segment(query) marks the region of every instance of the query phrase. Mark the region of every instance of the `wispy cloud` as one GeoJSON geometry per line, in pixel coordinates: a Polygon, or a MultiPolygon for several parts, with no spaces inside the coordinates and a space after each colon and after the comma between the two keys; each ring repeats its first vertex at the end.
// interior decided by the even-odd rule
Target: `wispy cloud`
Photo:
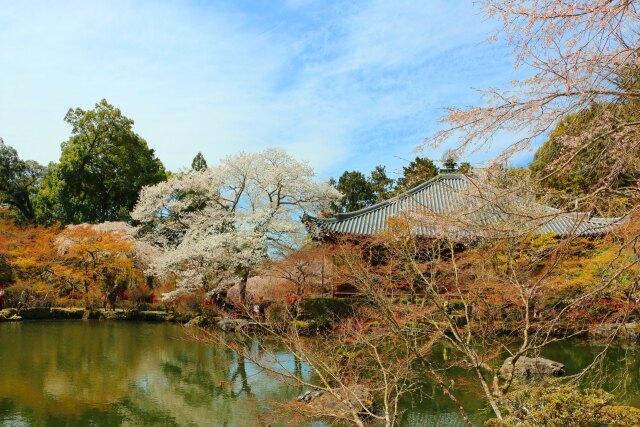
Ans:
{"type": "MultiPolygon", "coordinates": [[[[46,162],[59,158],[59,145],[70,132],[62,118],[68,107],[90,107],[103,96],[136,121],[136,131],[145,137],[168,167],[175,169],[188,164],[198,150],[210,161],[242,149],[254,150],[269,146],[283,146],[299,157],[307,159],[325,176],[338,174],[346,168],[368,170],[381,163],[397,169],[419,143],[438,126],[436,121],[444,106],[472,103],[477,96],[470,88],[501,84],[512,78],[507,48],[483,42],[493,25],[483,20],[472,2],[428,1],[341,1],[221,2],[34,2],[0,2],[0,135],[24,156],[46,162]]],[[[427,154],[438,159],[445,148],[427,154]]]]}

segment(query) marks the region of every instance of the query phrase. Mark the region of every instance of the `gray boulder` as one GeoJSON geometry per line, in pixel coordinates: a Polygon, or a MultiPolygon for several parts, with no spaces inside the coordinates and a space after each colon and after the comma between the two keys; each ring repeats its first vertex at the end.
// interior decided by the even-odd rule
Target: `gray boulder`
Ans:
{"type": "Polygon", "coordinates": [[[5,308],[7,309],[0,310],[0,317],[5,318],[9,318],[17,314],[18,312],[18,310],[14,308],[5,308]]]}
{"type": "Polygon", "coordinates": [[[565,365],[548,359],[539,357],[532,358],[521,356],[513,365],[512,362],[513,358],[509,357],[505,360],[500,370],[500,374],[503,376],[510,376],[513,369],[515,377],[550,376],[562,376],[565,372],[565,365]]]}
{"type": "Polygon", "coordinates": [[[355,385],[347,387],[338,388],[328,392],[317,390],[313,391],[309,391],[297,398],[298,410],[302,413],[310,417],[320,417],[330,415],[341,418],[351,418],[352,411],[355,410],[359,413],[365,413],[373,407],[373,401],[370,391],[363,386],[355,385]]]}
{"type": "Polygon", "coordinates": [[[17,310],[13,308],[7,308],[9,309],[0,310],[0,322],[5,321],[17,321],[22,319],[22,317],[18,316],[18,310],[17,310]]]}
{"type": "Polygon", "coordinates": [[[237,331],[248,326],[249,322],[244,319],[222,319],[217,322],[217,327],[226,332],[230,332],[237,331]]]}
{"type": "Polygon", "coordinates": [[[640,323],[627,323],[621,326],[619,324],[611,323],[609,324],[600,324],[593,327],[589,330],[590,337],[591,336],[598,339],[608,339],[615,334],[615,338],[623,340],[627,340],[632,342],[636,342],[640,340],[640,323]]]}
{"type": "Polygon", "coordinates": [[[314,399],[319,397],[323,395],[325,391],[317,390],[315,391],[308,391],[302,395],[297,398],[298,401],[307,403],[314,399]]]}

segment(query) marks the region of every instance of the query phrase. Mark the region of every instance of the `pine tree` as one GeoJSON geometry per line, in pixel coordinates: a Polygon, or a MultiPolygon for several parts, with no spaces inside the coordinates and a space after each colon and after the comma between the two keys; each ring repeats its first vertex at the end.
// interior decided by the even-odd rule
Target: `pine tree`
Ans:
{"type": "Polygon", "coordinates": [[[198,152],[196,156],[194,158],[191,165],[191,169],[195,171],[201,171],[206,170],[208,166],[206,161],[204,157],[201,152],[198,152]]]}

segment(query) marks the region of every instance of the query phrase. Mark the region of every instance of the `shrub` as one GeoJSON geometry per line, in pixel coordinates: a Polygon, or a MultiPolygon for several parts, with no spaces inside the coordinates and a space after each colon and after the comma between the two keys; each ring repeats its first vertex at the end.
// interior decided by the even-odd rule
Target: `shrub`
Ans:
{"type": "Polygon", "coordinates": [[[301,306],[301,318],[304,320],[309,320],[313,321],[318,329],[324,329],[332,326],[338,319],[351,316],[355,313],[354,309],[356,305],[363,304],[363,300],[357,299],[316,298],[304,299],[301,306]]]}
{"type": "MultiPolygon", "coordinates": [[[[104,308],[105,305],[106,293],[99,289],[91,287],[87,292],[83,294],[83,298],[84,302],[86,308],[93,310],[99,308],[104,308]]],[[[117,301],[116,306],[120,305],[122,301],[117,301]]]]}
{"type": "Polygon", "coordinates": [[[3,257],[0,253],[0,284],[5,283],[9,283],[13,280],[13,276],[10,264],[7,261],[5,257],[3,257]]]}
{"type": "Polygon", "coordinates": [[[149,288],[146,284],[142,284],[129,288],[127,294],[128,298],[134,305],[139,306],[144,303],[149,303],[151,300],[153,294],[153,290],[149,288]]]}
{"type": "Polygon", "coordinates": [[[515,392],[509,397],[510,403],[517,410],[502,420],[493,419],[486,422],[486,427],[531,427],[538,426],[561,427],[606,427],[611,426],[628,427],[640,425],[640,409],[629,407],[612,405],[613,396],[602,390],[582,390],[574,386],[563,386],[558,388],[538,387],[533,387],[515,392]]]}
{"type": "Polygon", "coordinates": [[[137,309],[140,311],[167,311],[168,307],[168,305],[163,303],[152,303],[144,302],[137,305],[137,309]]]}
{"type": "Polygon", "coordinates": [[[56,298],[53,305],[56,307],[62,307],[85,308],[85,304],[83,300],[65,297],[59,297],[57,298],[56,298]]]}
{"type": "Polygon", "coordinates": [[[268,322],[273,325],[280,327],[286,325],[290,318],[287,308],[285,304],[280,302],[274,302],[267,307],[265,311],[265,317],[268,322]]]}
{"type": "Polygon", "coordinates": [[[23,297],[23,293],[26,289],[26,286],[23,284],[15,284],[17,285],[10,286],[5,289],[5,307],[12,308],[17,308],[21,303],[23,297]]]}
{"type": "Polygon", "coordinates": [[[301,335],[307,335],[311,334],[315,326],[313,321],[294,320],[291,322],[291,326],[295,328],[301,335]]]}
{"type": "Polygon", "coordinates": [[[201,312],[204,299],[204,292],[193,292],[195,293],[182,294],[174,298],[171,302],[174,308],[175,312],[180,313],[189,313],[189,314],[201,312]]]}
{"type": "Polygon", "coordinates": [[[5,306],[16,308],[23,306],[32,307],[48,307],[54,304],[56,299],[56,295],[52,291],[46,284],[38,282],[24,282],[10,286],[5,289],[5,306]]]}

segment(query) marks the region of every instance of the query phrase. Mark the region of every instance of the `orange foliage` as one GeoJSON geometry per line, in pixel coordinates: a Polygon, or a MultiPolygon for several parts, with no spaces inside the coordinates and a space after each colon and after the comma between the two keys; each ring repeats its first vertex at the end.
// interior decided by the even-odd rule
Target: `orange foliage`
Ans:
{"type": "Polygon", "coordinates": [[[12,271],[14,278],[19,281],[34,280],[49,282],[56,273],[58,257],[55,246],[55,240],[60,230],[58,226],[48,228],[37,226],[17,226],[9,219],[0,219],[0,251],[6,259],[12,271]]]}
{"type": "Polygon", "coordinates": [[[86,292],[91,288],[110,288],[122,283],[126,284],[143,279],[142,273],[134,266],[134,245],[129,241],[125,240],[123,235],[114,231],[100,231],[87,224],[68,228],[62,232],[56,240],[61,267],[60,273],[69,281],[75,283],[83,283],[86,292]]]}
{"type": "Polygon", "coordinates": [[[106,289],[118,286],[122,289],[144,281],[143,273],[134,265],[134,251],[133,244],[115,231],[96,230],[91,225],[75,226],[64,229],[57,225],[51,227],[33,226],[20,226],[8,219],[0,218],[0,253],[10,272],[13,282],[17,287],[26,289],[31,294],[54,294],[60,296],[90,296],[93,302],[102,299],[106,289]]]}

